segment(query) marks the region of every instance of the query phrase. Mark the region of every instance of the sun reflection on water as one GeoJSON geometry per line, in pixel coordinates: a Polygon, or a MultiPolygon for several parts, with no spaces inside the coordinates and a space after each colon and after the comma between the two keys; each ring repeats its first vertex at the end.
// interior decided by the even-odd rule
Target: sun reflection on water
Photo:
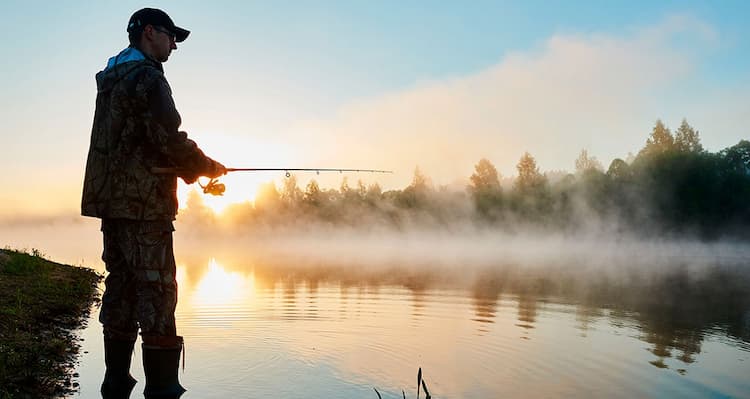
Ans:
{"type": "Polygon", "coordinates": [[[689,309],[701,309],[706,289],[717,284],[712,279],[671,293],[669,284],[650,290],[665,301],[604,306],[615,299],[587,296],[587,302],[547,296],[527,287],[539,280],[531,273],[530,277],[499,274],[480,274],[471,286],[444,284],[432,274],[418,280],[405,271],[402,279],[357,274],[357,269],[313,268],[219,254],[216,258],[200,257],[178,264],[177,280],[179,285],[178,330],[190,344],[194,368],[184,379],[193,382],[192,391],[203,397],[216,391],[227,397],[294,396],[275,376],[289,376],[309,390],[319,389],[310,397],[360,397],[355,393],[376,387],[396,397],[401,389],[412,387],[415,369],[423,366],[429,388],[445,397],[512,397],[585,396],[585,392],[619,392],[626,396],[690,396],[685,386],[699,386],[736,396],[744,396],[747,352],[719,341],[725,334],[746,342],[742,320],[731,314],[722,319],[713,306],[705,315],[659,304],[679,300],[689,309]],[[702,364],[723,364],[711,370],[727,376],[727,382],[707,384],[702,364]],[[660,389],[660,379],[676,375],[695,385],[673,384],[660,389]],[[727,332],[710,327],[724,320],[735,321],[727,332]],[[218,387],[205,382],[229,380],[238,384],[218,387]],[[559,382],[548,383],[550,374],[559,382]]]}
{"type": "Polygon", "coordinates": [[[243,275],[239,273],[227,271],[225,267],[212,258],[209,262],[207,267],[207,271],[196,285],[192,293],[191,300],[193,306],[207,306],[211,307],[224,306],[233,306],[239,303],[249,303],[254,302],[255,294],[255,278],[254,273],[243,275]]]}

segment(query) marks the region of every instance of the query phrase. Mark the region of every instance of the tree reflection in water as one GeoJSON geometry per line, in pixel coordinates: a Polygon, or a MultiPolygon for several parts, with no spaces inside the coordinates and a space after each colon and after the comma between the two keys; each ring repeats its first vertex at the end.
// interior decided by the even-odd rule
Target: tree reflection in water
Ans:
{"type": "MultiPolygon", "coordinates": [[[[746,346],[750,345],[750,272],[746,265],[719,265],[697,271],[677,266],[660,269],[658,273],[638,268],[617,273],[592,271],[560,265],[525,269],[516,265],[488,267],[478,271],[420,268],[402,270],[397,267],[375,268],[307,266],[299,265],[253,263],[253,272],[259,287],[280,287],[286,317],[296,317],[297,289],[303,285],[308,287],[308,300],[312,314],[317,312],[316,295],[319,284],[339,284],[339,318],[349,318],[350,288],[377,293],[380,287],[403,287],[411,293],[412,321],[418,323],[424,317],[429,295],[442,290],[464,290],[471,299],[473,318],[479,334],[487,333],[489,326],[495,322],[499,300],[503,294],[517,299],[517,326],[524,329],[524,338],[528,338],[528,332],[535,328],[539,302],[550,302],[575,306],[576,327],[584,337],[597,320],[606,319],[610,325],[620,328],[634,323],[639,331],[638,338],[650,346],[649,350],[656,358],[648,362],[656,367],[667,368],[669,358],[688,366],[701,352],[706,335],[720,333],[746,346]]],[[[188,284],[206,272],[199,269],[186,273],[188,284]]],[[[248,272],[241,267],[231,270],[239,273],[248,272]]],[[[684,373],[685,369],[676,367],[677,372],[684,373]]]]}
{"type": "Polygon", "coordinates": [[[605,315],[604,311],[597,307],[592,306],[588,304],[578,304],[576,307],[575,317],[577,322],[576,328],[580,331],[582,337],[586,337],[591,327],[597,320],[605,315]]]}
{"type": "Polygon", "coordinates": [[[478,276],[476,282],[471,289],[471,293],[475,316],[472,320],[477,321],[477,334],[483,335],[489,332],[488,324],[494,323],[494,319],[497,311],[498,301],[502,291],[502,281],[494,275],[478,276]]]}
{"type": "Polygon", "coordinates": [[[537,314],[537,297],[534,296],[527,293],[525,293],[518,297],[518,322],[516,326],[526,329],[533,329],[537,314]]]}

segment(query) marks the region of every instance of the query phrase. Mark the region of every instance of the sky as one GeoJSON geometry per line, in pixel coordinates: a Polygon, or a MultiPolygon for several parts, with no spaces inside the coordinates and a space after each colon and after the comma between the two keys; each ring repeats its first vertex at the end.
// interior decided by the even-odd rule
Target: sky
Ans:
{"type": "MultiPolygon", "coordinates": [[[[750,136],[750,25],[746,24],[750,3],[742,1],[474,1],[470,2],[384,1],[264,1],[48,2],[7,0],[0,3],[0,54],[4,55],[0,68],[0,160],[5,188],[0,193],[0,216],[75,214],[78,209],[96,95],[94,75],[127,44],[126,23],[133,11],[146,6],[164,8],[177,24],[193,32],[164,65],[185,130],[207,154],[231,167],[370,168],[395,170],[393,175],[351,175],[350,181],[378,182],[385,188],[405,188],[417,166],[437,184],[461,187],[481,157],[491,160],[503,176],[512,177],[523,151],[531,152],[542,171],[572,170],[577,153],[585,149],[605,164],[640,150],[658,117],[675,129],[683,118],[700,131],[705,148],[716,152],[750,136]]],[[[283,178],[274,174],[226,176],[228,202],[249,199],[259,183],[283,178]]],[[[299,175],[301,186],[314,177],[325,186],[338,186],[342,177],[299,175]]],[[[184,200],[188,187],[180,186],[180,197],[184,200]]]]}

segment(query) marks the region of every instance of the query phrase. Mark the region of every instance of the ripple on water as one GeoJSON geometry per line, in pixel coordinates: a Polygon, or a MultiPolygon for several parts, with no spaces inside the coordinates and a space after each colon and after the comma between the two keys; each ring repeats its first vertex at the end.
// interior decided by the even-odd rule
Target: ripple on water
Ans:
{"type": "MultiPolygon", "coordinates": [[[[451,290],[431,290],[413,291],[399,287],[380,287],[376,292],[344,290],[334,285],[320,285],[314,293],[288,289],[259,291],[252,299],[241,302],[196,305],[179,311],[177,317],[180,331],[188,337],[188,358],[194,362],[188,375],[194,384],[219,384],[226,392],[299,396],[299,392],[273,384],[281,376],[296,381],[319,381],[321,392],[328,392],[328,385],[334,386],[330,397],[347,397],[340,392],[365,392],[375,386],[394,390],[410,387],[416,367],[428,369],[432,391],[441,397],[464,397],[463,392],[482,392],[484,398],[504,393],[508,396],[577,396],[640,397],[653,395],[662,384],[678,384],[681,378],[693,387],[726,387],[732,392],[743,392],[736,378],[717,379],[699,368],[707,353],[696,353],[697,363],[682,363],[677,358],[656,356],[650,341],[638,314],[500,293],[476,297],[470,292],[451,290]],[[247,387],[251,381],[256,385],[256,390],[247,387]]],[[[741,359],[750,349],[750,344],[719,329],[705,332],[730,353],[741,369],[750,372],[750,362],[741,359]]],[[[663,392],[684,393],[681,388],[671,388],[663,392]]]]}

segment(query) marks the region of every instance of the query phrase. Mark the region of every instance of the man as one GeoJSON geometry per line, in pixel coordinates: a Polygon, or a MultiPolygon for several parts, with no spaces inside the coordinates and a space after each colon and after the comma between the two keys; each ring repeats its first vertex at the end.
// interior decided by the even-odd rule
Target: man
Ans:
{"type": "Polygon", "coordinates": [[[133,13],[128,24],[130,46],[108,61],[106,68],[96,75],[98,92],[82,197],[82,214],[102,219],[101,229],[104,237],[103,259],[108,272],[99,320],[103,325],[106,371],[101,393],[106,397],[127,397],[136,382],[129,373],[130,362],[139,327],[142,339],[146,397],[179,397],[184,391],[178,380],[178,365],[184,339],[176,334],[174,313],[178,299],[172,243],[173,222],[178,208],[176,193],[177,176],[192,184],[199,176],[217,177],[226,173],[225,167],[205,155],[185,133],[178,130],[182,119],[176,109],[161,66],[190,32],[176,26],[166,13],[157,9],[145,8],[133,13]],[[178,172],[173,174],[152,173],[154,169],[166,167],[178,172]]]}

